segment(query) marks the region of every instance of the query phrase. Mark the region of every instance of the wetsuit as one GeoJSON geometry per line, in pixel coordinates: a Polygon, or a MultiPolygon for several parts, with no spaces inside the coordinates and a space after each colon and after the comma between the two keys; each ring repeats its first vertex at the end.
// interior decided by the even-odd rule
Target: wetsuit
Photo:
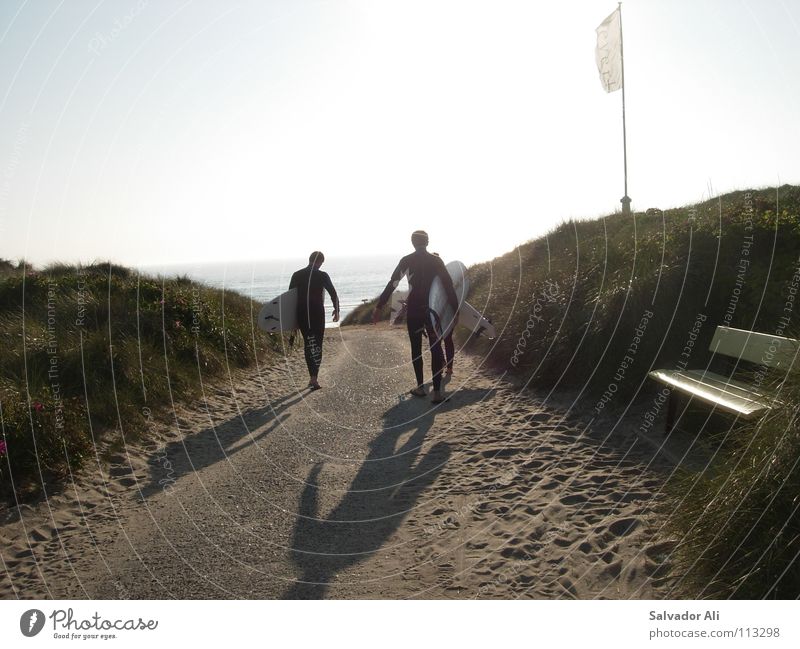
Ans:
{"type": "Polygon", "coordinates": [[[454,344],[452,336],[452,330],[445,336],[444,343],[445,351],[446,367],[448,371],[452,372],[453,368],[454,352],[454,344]]]}
{"type": "Polygon", "coordinates": [[[423,386],[422,335],[426,333],[430,344],[433,385],[434,390],[439,391],[441,383],[441,374],[444,363],[444,356],[442,350],[442,342],[435,329],[429,313],[429,292],[434,278],[439,276],[442,280],[449,302],[454,309],[458,310],[458,299],[450,276],[442,260],[424,249],[420,249],[402,258],[392,275],[390,280],[378,300],[377,309],[384,306],[404,275],[408,277],[410,291],[407,300],[407,326],[410,340],[412,360],[418,386],[423,386]]]}
{"type": "Polygon", "coordinates": [[[329,293],[335,310],[339,310],[339,302],[338,297],[328,274],[318,269],[309,266],[295,272],[291,278],[289,288],[296,288],[298,292],[297,309],[297,321],[304,340],[305,358],[310,376],[317,376],[320,368],[322,356],[322,346],[325,328],[324,298],[323,289],[329,293]]]}

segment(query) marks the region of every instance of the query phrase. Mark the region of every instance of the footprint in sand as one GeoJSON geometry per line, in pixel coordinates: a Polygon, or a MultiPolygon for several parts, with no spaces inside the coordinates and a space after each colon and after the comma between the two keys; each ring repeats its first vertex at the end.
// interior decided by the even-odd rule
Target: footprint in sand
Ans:
{"type": "Polygon", "coordinates": [[[500,553],[504,558],[509,559],[515,559],[524,560],[530,558],[530,554],[523,548],[522,549],[518,548],[506,547],[500,553]]]}
{"type": "Polygon", "coordinates": [[[608,575],[613,578],[617,578],[620,576],[622,569],[622,560],[617,560],[612,562],[605,568],[604,573],[608,575]]]}
{"type": "Polygon", "coordinates": [[[640,526],[640,520],[635,518],[626,518],[622,519],[619,519],[609,525],[609,531],[615,536],[620,537],[629,535],[640,526]]]}
{"type": "Polygon", "coordinates": [[[547,527],[543,525],[538,525],[528,534],[527,538],[532,541],[537,541],[543,538],[547,531],[547,527]]]}
{"type": "Polygon", "coordinates": [[[567,506],[580,504],[587,502],[588,498],[582,494],[573,494],[560,498],[560,503],[567,506]]]}
{"type": "Polygon", "coordinates": [[[621,503],[644,502],[648,501],[652,498],[651,494],[639,492],[631,492],[623,493],[615,492],[610,494],[610,498],[616,502],[621,503]]]}
{"type": "Polygon", "coordinates": [[[645,561],[644,568],[645,572],[650,578],[656,579],[666,577],[670,571],[670,566],[665,563],[659,563],[648,559],[645,561]]]}
{"type": "Polygon", "coordinates": [[[617,557],[615,553],[611,551],[607,551],[599,555],[600,559],[607,564],[612,564],[617,557]]]}
{"type": "Polygon", "coordinates": [[[517,584],[523,587],[528,587],[534,583],[536,579],[536,577],[532,575],[523,575],[518,576],[516,580],[517,584]]]}
{"type": "Polygon", "coordinates": [[[677,544],[677,541],[665,541],[657,543],[645,547],[644,551],[647,558],[660,563],[671,554],[677,544]]]}
{"type": "Polygon", "coordinates": [[[50,534],[47,534],[44,530],[37,529],[31,529],[28,534],[29,539],[39,542],[45,541],[55,534],[51,529],[50,534]]]}
{"type": "Polygon", "coordinates": [[[544,423],[549,421],[552,417],[552,415],[545,413],[534,413],[527,417],[528,421],[533,422],[540,422],[544,423]]]}
{"type": "Polygon", "coordinates": [[[503,447],[505,448],[494,449],[490,449],[482,452],[483,458],[496,458],[511,457],[525,451],[523,449],[512,447],[503,447]]]}
{"type": "Polygon", "coordinates": [[[108,472],[108,475],[112,477],[117,477],[126,476],[132,473],[132,469],[130,465],[123,463],[119,463],[121,464],[116,464],[111,467],[108,472]]]}
{"type": "Polygon", "coordinates": [[[561,577],[558,582],[571,596],[577,599],[579,596],[577,590],[574,585],[572,581],[566,577],[561,577]]]}
{"type": "Polygon", "coordinates": [[[540,468],[544,465],[544,462],[539,460],[530,460],[522,465],[522,469],[532,470],[540,468]]]}
{"type": "Polygon", "coordinates": [[[553,540],[553,544],[559,547],[567,548],[573,545],[574,541],[568,538],[562,537],[557,537],[553,540]]]}
{"type": "Polygon", "coordinates": [[[521,490],[513,490],[508,492],[501,495],[501,499],[508,501],[508,500],[515,501],[522,500],[526,496],[526,492],[521,490]]]}

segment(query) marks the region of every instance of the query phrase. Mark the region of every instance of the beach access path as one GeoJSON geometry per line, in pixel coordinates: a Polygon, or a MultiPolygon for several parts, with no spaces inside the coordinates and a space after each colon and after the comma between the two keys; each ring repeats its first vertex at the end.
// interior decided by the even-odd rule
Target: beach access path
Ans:
{"type": "Polygon", "coordinates": [[[43,501],[0,511],[0,598],[14,598],[657,598],[669,595],[669,555],[673,544],[663,536],[654,509],[672,465],[624,426],[592,421],[581,404],[521,389],[500,374],[482,369],[479,357],[457,354],[455,375],[447,387],[450,400],[438,406],[406,394],[414,384],[405,329],[382,325],[327,330],[321,390],[310,393],[301,349],[295,349],[278,365],[239,372],[205,387],[203,397],[152,420],[152,439],[128,445],[107,463],[96,462],[60,492],[43,501]]]}

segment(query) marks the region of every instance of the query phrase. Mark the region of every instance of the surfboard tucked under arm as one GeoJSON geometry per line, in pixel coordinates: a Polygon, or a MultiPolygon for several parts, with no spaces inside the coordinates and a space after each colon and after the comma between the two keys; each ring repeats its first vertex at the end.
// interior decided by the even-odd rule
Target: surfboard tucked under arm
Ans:
{"type": "Polygon", "coordinates": [[[258,316],[258,325],[261,330],[272,333],[279,332],[287,332],[292,331],[297,328],[297,289],[293,288],[266,303],[262,308],[258,316]]]}
{"type": "MultiPolygon", "coordinates": [[[[430,288],[428,304],[434,327],[441,336],[451,332],[456,323],[454,310],[448,299],[442,280],[437,276],[433,281],[430,288]]],[[[445,267],[452,280],[459,306],[463,305],[469,288],[466,265],[459,261],[449,262],[445,267]]]]}
{"type": "Polygon", "coordinates": [[[484,316],[465,300],[470,286],[466,267],[461,261],[454,261],[447,264],[446,268],[452,280],[459,303],[458,319],[454,321],[455,314],[449,302],[442,282],[440,278],[435,278],[431,286],[429,297],[429,308],[437,330],[445,334],[452,331],[456,324],[468,329],[475,335],[484,336],[492,340],[496,335],[496,329],[489,319],[484,316]]]}

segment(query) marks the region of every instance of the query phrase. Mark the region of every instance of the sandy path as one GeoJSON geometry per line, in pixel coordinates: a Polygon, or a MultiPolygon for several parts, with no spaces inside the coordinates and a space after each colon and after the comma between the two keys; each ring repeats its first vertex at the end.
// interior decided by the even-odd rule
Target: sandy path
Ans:
{"type": "Polygon", "coordinates": [[[159,440],[116,456],[111,467],[95,468],[48,502],[5,512],[1,529],[0,598],[275,598],[279,597],[450,598],[496,597],[501,598],[653,598],[665,593],[662,562],[670,546],[654,539],[653,498],[671,467],[653,459],[651,447],[620,431],[607,441],[604,427],[566,415],[567,405],[548,403],[477,367],[479,359],[459,355],[449,403],[432,409],[428,400],[402,396],[413,381],[404,331],[379,327],[329,331],[322,379],[327,388],[314,393],[299,389],[307,382],[301,354],[295,351],[285,364],[208,387],[205,399],[179,409],[169,425],[153,424],[159,440]]]}

